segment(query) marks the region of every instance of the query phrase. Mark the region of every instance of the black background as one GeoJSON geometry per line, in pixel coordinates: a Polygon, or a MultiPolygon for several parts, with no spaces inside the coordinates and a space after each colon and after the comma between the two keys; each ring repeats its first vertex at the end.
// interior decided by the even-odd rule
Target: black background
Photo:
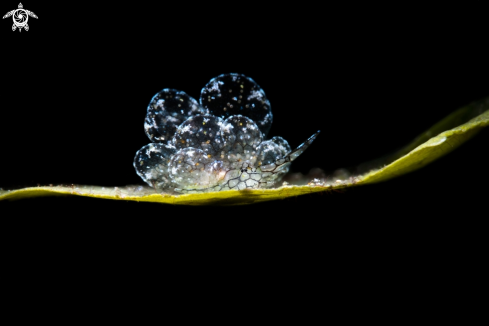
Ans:
{"type": "MultiPolygon", "coordinates": [[[[338,168],[352,166],[377,158],[406,144],[439,120],[460,107],[489,95],[486,39],[483,22],[471,18],[472,13],[414,8],[330,7],[326,10],[300,5],[289,7],[282,5],[269,10],[252,3],[223,7],[207,4],[202,7],[164,3],[158,7],[143,3],[102,7],[80,6],[47,7],[37,2],[25,3],[23,7],[36,13],[40,19],[29,18],[30,31],[12,32],[9,19],[0,21],[2,75],[0,127],[0,185],[3,189],[52,184],[89,184],[107,186],[142,184],[132,165],[135,152],[149,142],[144,133],[143,124],[147,105],[154,94],[163,88],[180,89],[197,99],[207,81],[221,73],[238,72],[253,78],[265,91],[272,105],[274,120],[269,137],[280,134],[295,148],[317,130],[322,131],[316,141],[292,166],[292,170],[307,173],[312,167],[319,167],[330,173],[338,168]]],[[[344,258],[339,251],[366,263],[374,253],[383,252],[390,257],[404,254],[421,243],[432,249],[434,256],[450,256],[462,240],[468,249],[483,240],[476,234],[487,214],[479,209],[486,202],[489,164],[487,156],[488,131],[484,131],[463,146],[421,170],[384,183],[355,188],[342,193],[318,194],[242,207],[178,207],[155,204],[72,197],[52,197],[0,203],[2,219],[13,221],[18,232],[57,234],[60,244],[78,232],[92,239],[109,239],[119,246],[139,245],[143,248],[178,248],[194,237],[202,243],[215,242],[215,251],[236,241],[244,246],[271,241],[262,247],[266,256],[327,257],[338,264],[344,258]]],[[[2,4],[3,13],[14,8],[16,3],[2,4]]]]}
{"type": "MultiPolygon", "coordinates": [[[[464,30],[431,16],[375,16],[332,8],[330,13],[315,14],[309,8],[291,15],[289,11],[260,12],[253,8],[229,9],[229,14],[218,13],[208,8],[193,19],[184,13],[198,13],[198,9],[162,7],[160,13],[148,12],[147,16],[133,7],[102,7],[95,12],[83,7],[72,8],[66,22],[59,23],[60,10],[37,5],[32,11],[42,18],[28,20],[32,30],[12,33],[8,19],[2,21],[3,61],[1,138],[3,147],[1,187],[5,189],[48,184],[90,184],[106,186],[121,186],[141,183],[132,166],[133,154],[148,142],[143,129],[146,108],[152,96],[163,88],[181,89],[197,99],[207,80],[222,73],[239,72],[251,77],[264,89],[272,104],[274,122],[269,136],[281,135],[295,148],[317,130],[323,131],[312,147],[293,164],[293,171],[307,172],[316,166],[330,173],[338,168],[353,166],[386,154],[406,144],[419,134],[457,108],[488,95],[486,49],[471,29],[464,30]],[[98,11],[107,12],[106,20],[100,21],[98,11]]],[[[477,162],[485,159],[481,152],[488,137],[485,132],[462,148],[424,169],[399,180],[379,185],[387,191],[398,184],[416,194],[418,188],[439,188],[440,179],[461,187],[466,182],[485,177],[483,173],[473,174],[477,162]]],[[[367,192],[376,190],[367,186],[367,192]]]]}

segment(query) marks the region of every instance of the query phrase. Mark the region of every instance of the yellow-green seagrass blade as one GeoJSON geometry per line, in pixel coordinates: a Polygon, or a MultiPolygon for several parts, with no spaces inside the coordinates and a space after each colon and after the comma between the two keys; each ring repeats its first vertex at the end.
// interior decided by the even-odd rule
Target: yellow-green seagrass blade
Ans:
{"type": "Polygon", "coordinates": [[[456,111],[416,138],[412,143],[395,153],[384,158],[359,166],[359,171],[365,171],[364,173],[335,180],[323,179],[304,180],[301,185],[286,185],[273,189],[263,189],[238,191],[234,190],[218,192],[179,195],[160,193],[155,193],[154,189],[144,186],[130,186],[118,188],[107,188],[95,186],[74,186],[33,187],[15,190],[0,190],[0,200],[12,200],[42,196],[73,195],[109,199],[154,202],[183,205],[239,205],[279,199],[306,194],[384,181],[416,170],[448,153],[472,137],[489,124],[489,98],[473,103],[456,111]]]}

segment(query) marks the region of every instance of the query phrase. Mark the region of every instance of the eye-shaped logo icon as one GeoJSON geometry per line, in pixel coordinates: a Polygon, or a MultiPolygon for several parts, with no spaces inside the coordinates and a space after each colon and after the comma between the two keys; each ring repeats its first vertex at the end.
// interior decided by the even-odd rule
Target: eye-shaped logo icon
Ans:
{"type": "Polygon", "coordinates": [[[27,32],[29,29],[29,27],[27,23],[28,19],[29,15],[30,16],[37,19],[38,17],[32,12],[28,10],[23,9],[23,5],[19,2],[18,8],[9,12],[3,16],[3,19],[12,16],[14,24],[12,26],[12,31],[14,31],[18,28],[20,33],[23,27],[27,32]]]}

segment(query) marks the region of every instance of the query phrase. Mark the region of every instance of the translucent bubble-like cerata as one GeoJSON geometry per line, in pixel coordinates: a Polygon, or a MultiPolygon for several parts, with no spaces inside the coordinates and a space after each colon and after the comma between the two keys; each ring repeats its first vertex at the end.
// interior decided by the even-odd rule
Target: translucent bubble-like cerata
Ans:
{"type": "Polygon", "coordinates": [[[158,190],[167,189],[182,193],[267,188],[274,186],[288,172],[291,162],[299,156],[313,141],[318,136],[319,130],[293,151],[286,140],[277,136],[265,141],[267,134],[271,126],[273,117],[270,104],[263,90],[250,78],[240,74],[222,74],[212,80],[201,90],[200,103],[183,92],[172,89],[164,89],[154,96],[148,107],[144,126],[146,134],[152,142],[139,150],[134,159],[134,166],[138,175],[149,185],[158,190]]]}

